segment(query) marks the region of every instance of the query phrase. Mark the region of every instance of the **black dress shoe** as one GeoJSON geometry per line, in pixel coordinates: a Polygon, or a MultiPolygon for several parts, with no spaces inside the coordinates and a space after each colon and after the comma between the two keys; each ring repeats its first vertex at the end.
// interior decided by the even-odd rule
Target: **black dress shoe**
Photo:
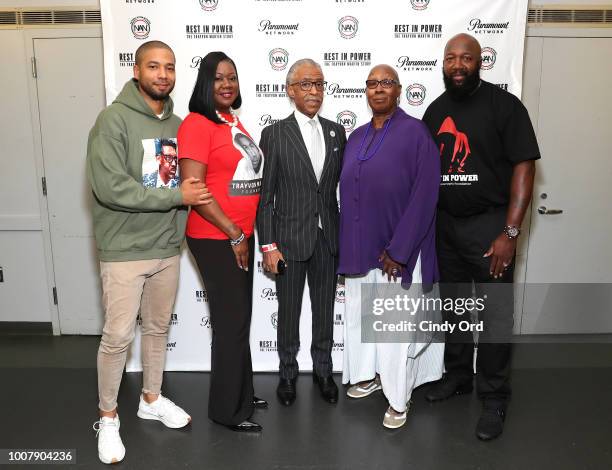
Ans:
{"type": "Polygon", "coordinates": [[[433,402],[447,399],[456,395],[471,393],[473,389],[472,381],[462,382],[454,378],[445,375],[443,379],[432,385],[426,393],[425,397],[428,402],[433,402]]]}
{"type": "Polygon", "coordinates": [[[476,435],[480,440],[484,440],[486,441],[494,439],[501,435],[503,431],[506,409],[505,403],[489,400],[485,400],[482,413],[476,427],[476,435]]]}
{"type": "Polygon", "coordinates": [[[324,400],[332,404],[337,403],[338,399],[338,388],[334,381],[332,375],[325,377],[321,377],[313,373],[313,382],[318,384],[321,394],[324,400]]]}
{"type": "Polygon", "coordinates": [[[227,427],[233,431],[240,432],[262,432],[262,426],[257,423],[250,421],[246,420],[241,423],[237,425],[227,425],[227,427]]]}
{"type": "Polygon", "coordinates": [[[277,390],[277,395],[281,403],[286,406],[290,406],[294,402],[296,398],[296,388],[295,386],[296,382],[296,378],[290,379],[285,379],[281,378],[278,385],[277,390]]]}
{"type": "Polygon", "coordinates": [[[268,402],[265,400],[256,396],[253,396],[253,403],[254,407],[260,409],[264,409],[268,408],[268,402]]]}

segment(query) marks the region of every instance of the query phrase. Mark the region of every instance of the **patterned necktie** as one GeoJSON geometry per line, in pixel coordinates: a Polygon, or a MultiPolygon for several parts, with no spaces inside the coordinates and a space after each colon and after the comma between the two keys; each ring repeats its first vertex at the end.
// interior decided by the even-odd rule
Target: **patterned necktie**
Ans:
{"type": "Polygon", "coordinates": [[[316,119],[312,119],[308,121],[311,126],[311,143],[310,150],[311,154],[310,156],[312,161],[313,167],[317,181],[319,183],[322,174],[324,159],[323,150],[323,146],[320,134],[318,128],[316,119]]]}

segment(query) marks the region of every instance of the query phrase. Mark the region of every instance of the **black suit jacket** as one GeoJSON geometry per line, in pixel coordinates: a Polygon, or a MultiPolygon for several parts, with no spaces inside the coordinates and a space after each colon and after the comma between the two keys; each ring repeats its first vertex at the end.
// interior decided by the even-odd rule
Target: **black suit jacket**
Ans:
{"type": "Polygon", "coordinates": [[[295,117],[292,115],[264,129],[261,135],[260,145],[265,157],[260,203],[257,219],[259,241],[261,245],[276,243],[285,258],[300,261],[308,259],[313,253],[317,237],[317,230],[320,216],[324,235],[334,256],[338,253],[339,212],[336,193],[346,139],[345,131],[342,126],[319,116],[322,128],[326,155],[320,182],[317,182],[311,160],[295,117]]]}

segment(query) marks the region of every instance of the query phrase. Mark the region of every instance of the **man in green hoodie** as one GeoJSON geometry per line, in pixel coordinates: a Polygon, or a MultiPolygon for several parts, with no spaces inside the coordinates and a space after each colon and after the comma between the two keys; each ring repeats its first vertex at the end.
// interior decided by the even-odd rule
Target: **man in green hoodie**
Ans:
{"type": "Polygon", "coordinates": [[[105,463],[119,462],[124,458],[125,450],[119,432],[120,425],[117,410],[117,397],[129,346],[134,337],[137,316],[140,311],[142,322],[142,347],[143,387],[137,415],[142,418],[158,420],[172,428],[181,428],[192,420],[185,411],[160,394],[169,325],[178,283],[180,246],[183,240],[187,210],[185,206],[209,203],[211,196],[203,183],[194,178],[188,179],[174,186],[158,187],[146,185],[146,175],[158,170],[156,157],[160,147],[176,140],[177,131],[181,121],[173,112],[173,103],[169,95],[175,84],[175,56],[170,47],[161,41],[150,41],[140,46],[136,52],[133,79],[127,82],[115,101],[100,113],[89,135],[87,154],[87,175],[94,194],[93,223],[100,264],[105,322],[97,359],[100,420],[93,426],[98,432],[98,452],[100,460],[105,463]]]}

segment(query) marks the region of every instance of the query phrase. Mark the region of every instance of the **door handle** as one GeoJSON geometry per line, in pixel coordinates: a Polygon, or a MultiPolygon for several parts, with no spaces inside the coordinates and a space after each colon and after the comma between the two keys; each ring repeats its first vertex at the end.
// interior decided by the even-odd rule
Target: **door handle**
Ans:
{"type": "Polygon", "coordinates": [[[546,215],[557,215],[563,213],[563,210],[559,209],[548,209],[544,206],[541,206],[537,209],[539,214],[546,215]]]}

